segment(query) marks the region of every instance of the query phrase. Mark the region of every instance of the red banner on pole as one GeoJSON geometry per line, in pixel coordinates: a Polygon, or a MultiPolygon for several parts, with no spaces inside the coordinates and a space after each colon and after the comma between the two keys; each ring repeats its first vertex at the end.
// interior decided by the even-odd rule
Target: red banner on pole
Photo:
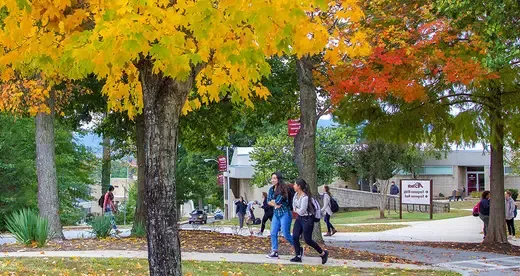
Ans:
{"type": "Polygon", "coordinates": [[[222,174],[218,174],[217,178],[217,182],[218,186],[223,186],[224,184],[224,175],[222,174]]]}
{"type": "Polygon", "coordinates": [[[219,156],[218,159],[218,167],[220,172],[224,172],[227,171],[227,160],[225,156],[219,156]]]}
{"type": "Polygon", "coordinates": [[[288,134],[290,137],[294,137],[297,135],[299,131],[301,126],[299,118],[295,120],[288,120],[288,134]]]}

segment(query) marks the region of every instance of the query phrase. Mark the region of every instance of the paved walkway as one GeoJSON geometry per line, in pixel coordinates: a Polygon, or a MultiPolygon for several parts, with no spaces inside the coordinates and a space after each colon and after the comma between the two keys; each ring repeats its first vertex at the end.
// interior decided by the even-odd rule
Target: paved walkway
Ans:
{"type": "MultiPolygon", "coordinates": [[[[321,258],[317,257],[304,257],[303,263],[294,263],[289,261],[292,256],[281,256],[280,259],[269,259],[260,254],[245,254],[223,253],[182,252],[182,260],[190,260],[216,262],[220,262],[225,261],[229,262],[269,264],[282,264],[287,265],[291,264],[304,265],[321,265],[321,258]]],[[[147,251],[104,250],[102,251],[53,251],[31,252],[8,252],[0,253],[0,258],[4,257],[75,257],[98,258],[147,258],[147,251]]],[[[423,266],[407,264],[394,264],[352,260],[340,260],[330,258],[325,266],[346,266],[360,268],[386,268],[423,270],[426,269],[440,269],[430,266],[423,266]]]]}

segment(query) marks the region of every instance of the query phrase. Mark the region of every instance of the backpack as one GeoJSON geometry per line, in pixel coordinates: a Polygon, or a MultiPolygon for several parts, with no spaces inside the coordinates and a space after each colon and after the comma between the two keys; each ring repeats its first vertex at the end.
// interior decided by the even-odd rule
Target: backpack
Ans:
{"type": "Polygon", "coordinates": [[[288,193],[288,199],[291,212],[292,210],[293,212],[293,200],[295,193],[295,189],[294,191],[293,185],[287,185],[288,193]]]}
{"type": "Polygon", "coordinates": [[[480,208],[480,202],[478,202],[473,208],[473,215],[474,217],[478,217],[480,212],[479,210],[480,208]]]}
{"type": "Polygon", "coordinates": [[[514,218],[518,217],[517,216],[517,207],[515,204],[514,214],[514,218]]]}
{"type": "Polygon", "coordinates": [[[335,213],[339,211],[339,206],[336,200],[332,197],[330,197],[330,207],[332,212],[335,213]]]}
{"type": "Polygon", "coordinates": [[[314,205],[315,210],[314,217],[314,222],[319,222],[321,218],[321,207],[318,201],[314,198],[312,198],[312,201],[314,205]]]}
{"type": "Polygon", "coordinates": [[[105,196],[105,194],[102,194],[100,198],[98,200],[98,205],[102,208],[103,208],[105,196]]]}

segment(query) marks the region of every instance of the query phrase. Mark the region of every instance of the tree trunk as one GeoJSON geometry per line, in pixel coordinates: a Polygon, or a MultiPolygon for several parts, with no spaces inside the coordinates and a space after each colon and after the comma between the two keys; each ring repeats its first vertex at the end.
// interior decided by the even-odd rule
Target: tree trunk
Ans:
{"type": "Polygon", "coordinates": [[[51,91],[51,98],[49,101],[50,114],[44,113],[38,113],[35,119],[36,129],[36,162],[38,186],[38,206],[40,216],[47,218],[49,225],[49,232],[51,239],[64,239],[59,214],[59,207],[58,186],[55,159],[54,117],[54,95],[51,91]]]}
{"type": "MultiPolygon", "coordinates": [[[[301,128],[294,140],[295,162],[298,168],[299,177],[305,180],[309,185],[310,190],[314,197],[318,199],[317,176],[316,152],[315,148],[317,124],[317,115],[316,110],[317,98],[316,89],[313,82],[313,63],[311,57],[306,56],[296,61],[298,77],[298,81],[300,89],[300,120],[301,128]]],[[[323,239],[319,222],[314,224],[313,239],[318,242],[323,242],[323,239]]]]}
{"type": "Polygon", "coordinates": [[[148,255],[150,275],[182,275],[181,254],[177,220],[177,210],[175,176],[179,121],[182,109],[194,81],[194,73],[185,81],[180,81],[154,74],[152,70],[153,65],[149,58],[143,58],[139,63],[140,79],[143,89],[145,133],[145,173],[146,197],[148,218],[147,223],[148,255]]]}
{"type": "Polygon", "coordinates": [[[136,208],[135,212],[134,221],[134,225],[132,231],[133,233],[135,229],[135,226],[140,224],[144,226],[146,222],[147,215],[146,202],[145,169],[145,136],[144,115],[140,114],[135,118],[136,126],[136,136],[137,158],[138,180],[136,208]]]}
{"type": "Polygon", "coordinates": [[[103,147],[103,151],[102,166],[101,188],[102,194],[105,194],[108,190],[109,184],[110,186],[111,170],[111,146],[110,139],[106,134],[105,136],[104,134],[102,143],[103,147]]]}
{"type": "Polygon", "coordinates": [[[389,180],[378,180],[378,181],[380,184],[380,219],[382,219],[386,218],[385,215],[386,206],[388,191],[389,184],[389,180]]]}
{"type": "Polygon", "coordinates": [[[495,108],[490,111],[491,137],[491,155],[490,190],[491,194],[490,205],[490,213],[488,231],[484,241],[486,243],[507,243],[505,220],[505,207],[504,184],[504,128],[503,115],[500,111],[500,103],[499,94],[493,99],[497,101],[492,104],[495,108]]]}

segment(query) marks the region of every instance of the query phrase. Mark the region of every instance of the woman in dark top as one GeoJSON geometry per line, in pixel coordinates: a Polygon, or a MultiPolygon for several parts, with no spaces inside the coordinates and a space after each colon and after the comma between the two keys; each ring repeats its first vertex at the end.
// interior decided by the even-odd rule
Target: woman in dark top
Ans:
{"type": "Polygon", "coordinates": [[[239,221],[240,229],[244,228],[243,227],[244,219],[246,212],[247,207],[247,203],[244,201],[243,197],[239,197],[241,198],[235,202],[236,208],[236,213],[238,217],[239,221]]]}
{"type": "Polygon", "coordinates": [[[489,221],[490,207],[490,192],[485,190],[482,194],[480,203],[479,204],[479,217],[484,223],[484,238],[486,237],[488,228],[489,221]]]}
{"type": "Polygon", "coordinates": [[[268,220],[272,221],[273,213],[274,208],[268,204],[267,197],[268,196],[266,192],[263,192],[263,203],[261,208],[264,210],[264,214],[262,219],[261,228],[260,232],[257,233],[258,236],[263,236],[264,228],[265,230],[265,225],[267,221],[268,220]]]}

